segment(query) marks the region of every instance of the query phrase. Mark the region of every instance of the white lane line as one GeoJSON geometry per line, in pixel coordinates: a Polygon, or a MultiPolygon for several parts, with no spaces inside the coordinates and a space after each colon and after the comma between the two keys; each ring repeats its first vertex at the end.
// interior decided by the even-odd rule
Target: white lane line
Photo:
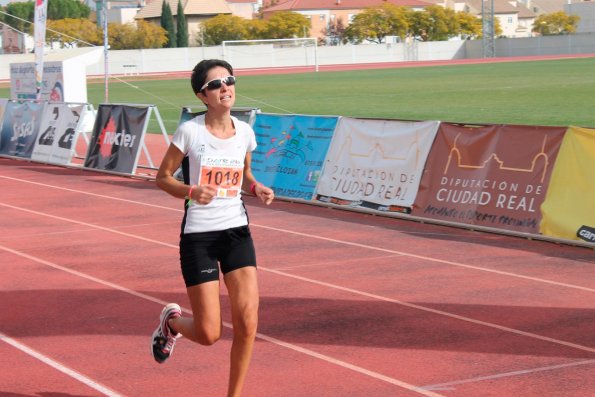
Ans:
{"type": "MultiPolygon", "coordinates": [[[[394,299],[321,281],[307,278],[276,270],[260,266],[259,269],[285,277],[291,278],[326,287],[331,288],[374,299],[393,303],[412,308],[480,325],[512,333],[523,336],[556,344],[590,352],[595,352],[595,348],[581,345],[570,342],[544,336],[500,325],[494,323],[486,322],[440,310],[394,299]]],[[[135,239],[176,249],[178,249],[178,245],[171,244],[108,228],[53,215],[0,203],[0,206],[8,207],[17,210],[81,225],[92,227],[101,230],[135,239]]]]}
{"type": "Polygon", "coordinates": [[[111,196],[94,193],[68,188],[37,182],[23,180],[16,178],[9,177],[0,175],[0,178],[2,178],[18,182],[26,183],[54,189],[66,191],[79,194],[83,194],[96,197],[119,201],[128,203],[137,204],[145,206],[173,211],[182,212],[182,210],[164,206],[132,200],[111,196]]]}
{"type": "Polygon", "coordinates": [[[595,360],[587,360],[583,361],[562,364],[522,370],[508,372],[466,379],[462,380],[431,385],[420,387],[425,390],[454,390],[453,386],[462,384],[473,383],[481,381],[497,379],[528,374],[565,368],[584,365],[594,364],[595,360]]]}
{"type": "MultiPolygon", "coordinates": [[[[444,397],[429,390],[423,390],[418,387],[388,376],[349,363],[281,340],[261,333],[257,333],[257,337],[268,342],[309,356],[367,376],[417,393],[429,397],[444,397]]],[[[77,271],[68,268],[25,253],[0,245],[0,249],[24,258],[85,279],[149,301],[157,303],[162,306],[168,303],[157,298],[153,297],[87,274],[77,271]]],[[[227,322],[223,322],[224,326],[231,329],[233,324],[227,322]]],[[[191,309],[183,308],[184,313],[192,314],[191,309]]]]}
{"type": "Polygon", "coordinates": [[[591,292],[595,292],[595,289],[571,284],[564,283],[538,278],[507,272],[486,268],[463,264],[461,263],[424,256],[388,249],[376,247],[368,245],[319,236],[285,229],[261,225],[256,225],[256,226],[273,231],[287,233],[309,238],[313,238],[330,242],[388,253],[401,255],[422,260],[460,267],[508,276],[565,287],[575,289],[591,292]]]}
{"type": "Polygon", "coordinates": [[[444,316],[480,325],[523,336],[585,351],[595,353],[595,348],[581,345],[520,330],[463,316],[440,310],[394,299],[341,286],[287,273],[281,272],[276,270],[259,267],[262,270],[268,272],[314,284],[374,299],[397,304],[403,306],[444,316]]]}
{"type": "Polygon", "coordinates": [[[0,340],[8,344],[30,356],[48,365],[74,379],[88,386],[106,396],[113,397],[121,397],[123,395],[116,392],[80,373],[71,369],[56,361],[40,353],[0,332],[0,340]]]}
{"type": "MultiPolygon", "coordinates": [[[[434,262],[474,270],[486,272],[548,284],[591,292],[595,292],[595,289],[572,284],[558,282],[546,279],[522,275],[515,273],[502,271],[450,261],[405,252],[394,250],[386,249],[364,244],[356,243],[309,234],[290,230],[251,223],[252,226],[275,231],[321,240],[373,250],[392,254],[405,256],[425,261],[434,262]]],[[[77,190],[30,181],[26,181],[15,178],[3,176],[0,175],[0,178],[8,179],[20,182],[32,184],[50,188],[67,191],[79,194],[83,194],[113,200],[119,201],[177,212],[181,212],[184,210],[131,200],[77,190]]],[[[11,208],[20,209],[19,207],[14,207],[4,204],[2,204],[11,208]]]]}

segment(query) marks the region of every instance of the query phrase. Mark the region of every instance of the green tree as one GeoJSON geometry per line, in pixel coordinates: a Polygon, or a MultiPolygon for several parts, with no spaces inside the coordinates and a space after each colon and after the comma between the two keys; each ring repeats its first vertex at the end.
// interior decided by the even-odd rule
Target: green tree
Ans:
{"type": "Polygon", "coordinates": [[[342,42],[344,38],[345,34],[345,27],[342,18],[339,18],[330,22],[328,28],[323,29],[321,32],[324,36],[323,38],[319,39],[319,44],[324,45],[326,44],[331,45],[336,45],[342,42]]]}
{"type": "Polygon", "coordinates": [[[172,12],[168,2],[168,0],[163,0],[162,6],[161,21],[160,19],[161,27],[166,30],[168,40],[164,47],[171,48],[176,48],[176,35],[174,25],[172,12]]]}
{"type": "Polygon", "coordinates": [[[458,35],[460,30],[458,19],[453,10],[435,5],[427,7],[422,11],[416,11],[410,14],[411,31],[414,36],[419,38],[423,41],[442,41],[458,35]]]}
{"type": "Polygon", "coordinates": [[[165,29],[152,23],[141,20],[136,23],[121,24],[117,23],[110,23],[108,26],[108,39],[110,48],[115,50],[130,49],[155,48],[161,48],[166,43],[167,38],[165,29]]]}
{"type": "Polygon", "coordinates": [[[96,24],[86,19],[78,19],[67,18],[59,20],[47,20],[46,42],[58,42],[61,48],[71,48],[75,45],[79,47],[97,45],[101,45],[103,41],[103,34],[101,30],[97,28],[96,24]]]}
{"type": "Polygon", "coordinates": [[[349,41],[353,43],[360,43],[366,40],[376,43],[383,43],[385,36],[399,36],[403,39],[407,33],[409,27],[409,23],[407,17],[407,9],[389,4],[385,4],[381,6],[368,8],[355,16],[350,24],[345,28],[344,35],[344,41],[349,41]]]}
{"type": "Polygon", "coordinates": [[[576,15],[569,15],[562,11],[547,14],[543,14],[537,17],[534,22],[533,32],[543,35],[562,35],[576,32],[576,28],[580,19],[580,17],[576,15]]]}
{"type": "Polygon", "coordinates": [[[282,11],[273,14],[267,22],[265,37],[271,39],[298,38],[305,37],[309,37],[310,25],[308,18],[301,14],[294,12],[286,11],[282,11]]]}
{"type": "Polygon", "coordinates": [[[179,0],[177,8],[177,19],[176,17],[177,31],[176,41],[178,47],[188,47],[189,43],[188,29],[185,16],[184,11],[181,0],[179,0]]]}
{"type": "Polygon", "coordinates": [[[90,13],[90,8],[78,0],[48,0],[47,13],[47,18],[50,20],[56,20],[68,18],[75,19],[84,18],[88,18],[90,13]]]}
{"type": "Polygon", "coordinates": [[[459,29],[458,32],[463,39],[467,40],[480,38],[482,35],[482,20],[471,14],[467,12],[457,12],[456,15],[458,22],[459,29]]]}
{"type": "Polygon", "coordinates": [[[220,45],[222,41],[231,40],[244,40],[248,38],[245,20],[243,18],[226,14],[222,14],[209,19],[202,23],[201,30],[197,41],[202,45],[212,46],[213,45],[220,45]]]}
{"type": "Polygon", "coordinates": [[[161,27],[153,23],[142,20],[137,21],[137,29],[138,39],[136,48],[162,48],[167,40],[167,32],[161,27]]]}
{"type": "Polygon", "coordinates": [[[30,1],[28,2],[16,2],[10,3],[6,6],[5,11],[9,15],[5,15],[5,23],[17,30],[24,32],[33,32],[34,6],[34,2],[30,1]],[[28,20],[31,23],[27,23],[28,20]]]}
{"type": "Polygon", "coordinates": [[[258,19],[251,19],[249,20],[245,20],[243,21],[246,32],[246,39],[266,39],[267,24],[264,20],[258,19]]]}

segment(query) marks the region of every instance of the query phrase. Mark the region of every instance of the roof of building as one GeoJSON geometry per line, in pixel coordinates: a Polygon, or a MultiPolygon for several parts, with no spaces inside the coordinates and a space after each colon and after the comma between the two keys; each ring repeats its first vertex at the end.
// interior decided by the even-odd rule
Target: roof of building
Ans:
{"type": "MultiPolygon", "coordinates": [[[[516,14],[522,18],[528,18],[535,17],[535,13],[528,9],[524,4],[519,1],[509,0],[494,0],[493,7],[494,5],[494,14],[516,14]]],[[[482,0],[464,0],[460,2],[467,4],[469,8],[469,13],[476,15],[480,15],[482,12],[482,0]]]]}
{"type": "Polygon", "coordinates": [[[318,10],[336,10],[363,9],[371,7],[378,6],[385,4],[392,4],[396,6],[419,7],[425,7],[431,5],[428,2],[420,0],[287,0],[285,1],[281,0],[279,3],[273,6],[263,9],[264,12],[283,11],[295,11],[318,10]]]}
{"type": "MultiPolygon", "coordinates": [[[[568,3],[568,0],[531,0],[530,7],[533,11],[534,8],[538,14],[543,14],[543,13],[547,14],[564,10],[564,5],[568,3]]],[[[572,3],[576,3],[574,0],[572,3]]]]}
{"type": "MultiPolygon", "coordinates": [[[[209,16],[221,14],[231,14],[232,12],[225,0],[181,0],[183,5],[184,15],[204,15],[209,16]]],[[[163,0],[154,0],[149,3],[138,12],[135,19],[160,18],[161,14],[163,0]]],[[[165,0],[169,3],[173,16],[177,15],[178,0],[165,0]]]]}

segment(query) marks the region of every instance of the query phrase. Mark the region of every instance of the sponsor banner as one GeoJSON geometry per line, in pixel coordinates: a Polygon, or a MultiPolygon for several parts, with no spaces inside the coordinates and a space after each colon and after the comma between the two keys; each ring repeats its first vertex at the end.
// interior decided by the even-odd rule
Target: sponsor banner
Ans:
{"type": "Polygon", "coordinates": [[[342,205],[386,211],[408,212],[415,199],[427,156],[438,129],[439,121],[416,122],[341,118],[330,147],[316,193],[316,200],[342,205]]]}
{"type": "Polygon", "coordinates": [[[65,165],[70,163],[74,150],[74,144],[76,141],[76,133],[81,113],[83,110],[83,105],[54,104],[50,103],[46,107],[36,143],[31,158],[33,160],[54,164],[58,164],[65,165]]]}
{"type": "Polygon", "coordinates": [[[553,167],[566,127],[554,127],[501,125],[483,126],[465,126],[442,123],[430,152],[412,213],[417,216],[454,222],[538,234],[541,217],[540,206],[544,199],[553,167]]]}
{"type": "Polygon", "coordinates": [[[119,105],[112,105],[100,104],[98,110],[84,165],[85,167],[131,174],[135,172],[148,119],[149,107],[141,108],[119,105]]]}
{"type": "MultiPolygon", "coordinates": [[[[26,99],[36,99],[38,95],[37,77],[40,77],[36,68],[38,66],[34,63],[15,63],[10,64],[11,92],[11,99],[15,100],[26,99]]],[[[41,100],[56,102],[61,102],[65,101],[64,85],[64,75],[63,62],[58,61],[54,62],[47,62],[43,63],[43,71],[39,94],[41,100]]]]}
{"type": "Polygon", "coordinates": [[[0,133],[0,154],[26,158],[30,158],[35,144],[46,102],[33,102],[27,101],[23,102],[9,101],[4,112],[0,133]]]}
{"type": "Polygon", "coordinates": [[[558,154],[544,202],[541,207],[543,218],[540,227],[541,234],[561,238],[579,240],[595,243],[595,174],[594,170],[595,160],[595,129],[580,128],[571,126],[566,132],[558,154]]]}
{"type": "Polygon", "coordinates": [[[337,123],[338,117],[294,115],[276,115],[258,113],[253,126],[258,146],[252,153],[252,170],[258,181],[272,188],[278,197],[297,198],[311,200],[318,180],[327,151],[337,123]]]}

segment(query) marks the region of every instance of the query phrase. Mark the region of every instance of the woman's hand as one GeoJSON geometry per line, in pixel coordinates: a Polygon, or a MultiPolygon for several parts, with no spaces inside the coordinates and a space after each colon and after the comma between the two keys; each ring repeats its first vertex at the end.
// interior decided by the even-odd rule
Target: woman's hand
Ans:
{"type": "Polygon", "coordinates": [[[257,182],[254,188],[254,193],[257,197],[261,199],[261,201],[267,205],[268,205],[273,201],[274,197],[274,191],[268,187],[262,184],[258,183],[257,182]]]}
{"type": "Polygon", "coordinates": [[[210,203],[216,195],[218,191],[214,187],[210,186],[197,186],[192,189],[190,198],[198,204],[205,205],[210,203]]]}

